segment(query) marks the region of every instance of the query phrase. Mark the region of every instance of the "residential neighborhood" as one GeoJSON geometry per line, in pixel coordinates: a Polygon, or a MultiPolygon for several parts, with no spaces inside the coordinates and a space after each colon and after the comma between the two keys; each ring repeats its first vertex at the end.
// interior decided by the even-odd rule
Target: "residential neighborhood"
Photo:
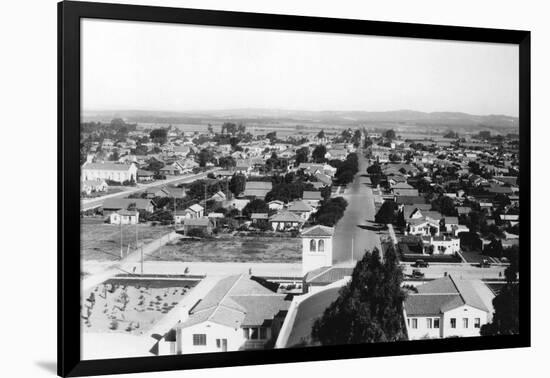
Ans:
{"type": "Polygon", "coordinates": [[[164,355],[312,346],[348,342],[329,332],[337,302],[340,309],[364,276],[377,277],[376,264],[393,270],[398,279],[390,283],[381,275],[375,285],[394,285],[395,299],[366,297],[365,305],[376,300],[395,303],[395,340],[478,336],[490,333],[496,311],[492,299],[516,286],[519,255],[519,135],[470,130],[462,135],[454,131],[424,132],[367,127],[343,128],[339,126],[308,129],[299,133],[287,133],[287,129],[260,131],[245,124],[224,121],[191,131],[173,126],[144,126],[118,118],[107,123],[86,121],[81,128],[82,314],[84,355],[93,357],[105,354],[113,358],[127,356],[124,345],[130,335],[139,347],[136,355],[164,355]],[[98,297],[111,290],[102,309],[97,308],[98,297]],[[103,335],[109,335],[109,347],[97,348],[103,335]],[[127,314],[131,301],[137,308],[127,314]]]}

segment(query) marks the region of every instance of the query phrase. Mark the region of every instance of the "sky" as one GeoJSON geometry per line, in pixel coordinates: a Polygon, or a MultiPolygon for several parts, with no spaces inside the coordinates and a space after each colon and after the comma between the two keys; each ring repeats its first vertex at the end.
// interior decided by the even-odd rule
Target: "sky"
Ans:
{"type": "Polygon", "coordinates": [[[517,45],[480,43],[387,37],[362,36],[233,28],[85,19],[82,23],[81,80],[83,110],[144,110],[181,111],[253,108],[301,110],[334,110],[384,111],[406,109],[429,112],[440,111],[454,111],[480,115],[491,114],[518,115],[519,99],[519,51],[517,45]]]}

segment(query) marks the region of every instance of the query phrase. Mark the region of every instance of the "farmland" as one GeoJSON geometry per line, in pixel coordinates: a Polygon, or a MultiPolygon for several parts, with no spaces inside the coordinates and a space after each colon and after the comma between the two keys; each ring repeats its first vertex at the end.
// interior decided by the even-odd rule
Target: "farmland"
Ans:
{"type": "Polygon", "coordinates": [[[253,262],[276,263],[288,263],[299,262],[301,258],[301,239],[288,237],[237,237],[224,236],[214,239],[206,240],[180,240],[167,245],[147,256],[146,260],[159,261],[212,262],[253,262]]]}

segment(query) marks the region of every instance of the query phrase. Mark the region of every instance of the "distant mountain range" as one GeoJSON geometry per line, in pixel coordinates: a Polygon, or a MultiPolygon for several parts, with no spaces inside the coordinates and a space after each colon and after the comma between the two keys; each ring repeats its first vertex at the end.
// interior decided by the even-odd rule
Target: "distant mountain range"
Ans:
{"type": "Polygon", "coordinates": [[[160,123],[192,123],[197,122],[231,120],[243,122],[256,122],[260,123],[269,122],[332,123],[343,126],[376,123],[397,123],[403,126],[408,125],[474,127],[519,128],[519,118],[503,115],[474,115],[458,112],[424,112],[409,110],[383,111],[314,111],[271,109],[231,109],[225,110],[187,111],[182,112],[162,111],[126,110],[116,111],[83,111],[84,120],[104,120],[117,117],[121,117],[131,122],[160,123]]]}

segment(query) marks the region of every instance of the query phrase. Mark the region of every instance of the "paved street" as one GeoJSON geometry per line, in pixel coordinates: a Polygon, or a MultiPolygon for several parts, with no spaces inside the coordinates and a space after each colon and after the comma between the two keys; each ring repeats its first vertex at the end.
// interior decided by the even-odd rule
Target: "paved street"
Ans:
{"type": "Polygon", "coordinates": [[[375,247],[381,250],[379,237],[375,231],[365,228],[373,225],[375,213],[374,198],[372,191],[367,182],[366,170],[368,163],[363,155],[362,151],[358,151],[359,165],[359,171],[356,175],[355,180],[346,188],[343,197],[349,202],[344,215],[336,225],[333,249],[333,257],[334,263],[348,263],[352,262],[352,253],[354,262],[361,259],[366,250],[373,250],[375,247]]]}
{"type": "Polygon", "coordinates": [[[106,195],[101,197],[90,199],[83,199],[81,202],[81,209],[83,211],[95,208],[102,205],[105,200],[111,198],[123,198],[133,193],[142,191],[148,189],[160,188],[169,184],[177,184],[186,183],[201,179],[207,176],[208,173],[218,170],[220,168],[214,168],[210,170],[202,173],[182,176],[171,178],[166,180],[156,181],[154,183],[146,184],[139,184],[135,187],[121,192],[106,195]]]}

